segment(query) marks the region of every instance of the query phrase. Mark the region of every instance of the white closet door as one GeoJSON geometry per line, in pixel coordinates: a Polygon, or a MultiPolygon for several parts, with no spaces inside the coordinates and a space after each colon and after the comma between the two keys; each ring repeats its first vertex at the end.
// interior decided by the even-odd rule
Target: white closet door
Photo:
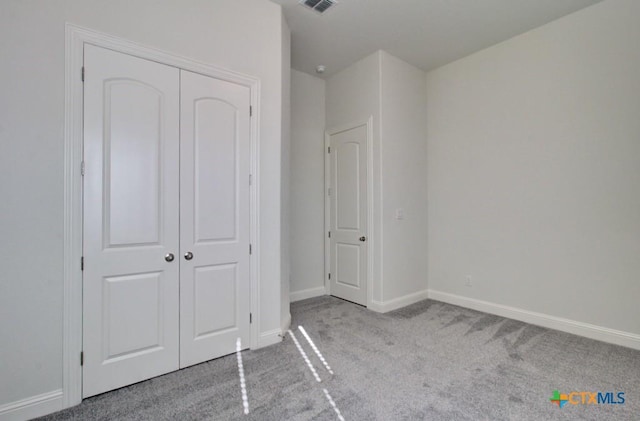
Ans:
{"type": "Polygon", "coordinates": [[[178,254],[179,182],[179,70],[171,67],[93,46],[85,45],[84,156],[85,161],[84,200],[83,348],[84,352],[83,383],[83,397],[89,396],[130,384],[177,369],[179,354],[178,328],[179,318],[179,258],[178,254]]]}
{"type": "Polygon", "coordinates": [[[250,329],[249,214],[250,140],[250,91],[246,87],[181,70],[181,100],[180,199],[181,205],[180,262],[180,366],[184,367],[234,352],[239,337],[244,348],[249,347],[250,329]]]}
{"type": "Polygon", "coordinates": [[[330,291],[332,295],[363,305],[367,305],[367,234],[368,230],[367,195],[367,128],[363,125],[331,135],[330,139],[331,151],[330,155],[331,171],[330,252],[330,291]]]}

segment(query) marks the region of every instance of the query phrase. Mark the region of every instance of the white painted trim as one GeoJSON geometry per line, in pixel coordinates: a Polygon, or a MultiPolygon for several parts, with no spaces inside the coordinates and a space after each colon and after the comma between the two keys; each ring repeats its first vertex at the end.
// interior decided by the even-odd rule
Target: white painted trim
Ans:
{"type": "Polygon", "coordinates": [[[427,290],[430,299],[447,303],[528,323],[581,336],[592,339],[640,350],[640,335],[567,319],[521,309],[457,295],[433,290],[427,290]]]}
{"type": "Polygon", "coordinates": [[[63,294],[63,374],[62,382],[63,404],[65,408],[81,403],[82,398],[82,373],[80,363],[80,353],[82,349],[82,275],[80,264],[82,253],[82,180],[80,172],[80,165],[83,155],[83,116],[83,86],[81,80],[81,68],[83,64],[83,35],[68,23],[65,28],[65,88],[64,175],[64,235],[63,258],[64,271],[63,294]]]}
{"type": "Polygon", "coordinates": [[[290,330],[291,326],[292,319],[291,314],[289,311],[282,324],[280,335],[282,337],[284,337],[284,334],[290,330]]]}
{"type": "MultiPolygon", "coordinates": [[[[251,192],[250,240],[254,247],[250,260],[251,286],[251,312],[255,316],[251,328],[251,348],[260,348],[260,308],[259,304],[260,288],[260,256],[259,252],[260,236],[260,167],[259,162],[260,146],[259,135],[260,113],[260,79],[173,54],[67,23],[66,27],[65,62],[65,101],[64,228],[63,375],[63,404],[65,408],[81,403],[82,397],[82,372],[79,364],[82,345],[82,273],[80,269],[80,259],[82,255],[82,180],[80,169],[83,153],[82,125],[83,117],[83,85],[80,77],[83,60],[84,44],[90,44],[248,87],[253,114],[251,121],[251,170],[253,177],[251,192]]],[[[269,336],[270,332],[261,334],[269,336]]]]}
{"type": "Polygon", "coordinates": [[[261,179],[260,174],[260,148],[259,133],[261,113],[260,100],[260,94],[261,90],[260,79],[256,78],[251,78],[250,86],[251,104],[253,114],[251,118],[251,162],[252,182],[250,188],[250,239],[252,246],[252,253],[250,257],[251,283],[251,313],[256,315],[255,319],[256,323],[251,323],[251,330],[250,345],[252,349],[257,348],[261,318],[260,315],[260,289],[261,285],[260,278],[260,205],[260,185],[261,179]]]}
{"type": "Polygon", "coordinates": [[[418,302],[424,300],[428,298],[428,290],[424,290],[414,293],[408,294],[404,296],[382,302],[377,301],[373,301],[369,308],[374,311],[381,313],[389,312],[418,302]]]}
{"type": "Polygon", "coordinates": [[[303,290],[298,291],[290,292],[290,302],[294,302],[325,295],[326,294],[326,290],[324,286],[320,286],[322,287],[311,288],[303,290]]]}
{"type": "Polygon", "coordinates": [[[329,295],[331,294],[330,282],[328,277],[330,272],[330,239],[327,234],[330,230],[331,224],[330,214],[331,216],[331,202],[328,193],[330,188],[331,182],[330,174],[331,170],[331,162],[329,153],[328,153],[330,145],[330,134],[325,130],[324,155],[325,159],[324,160],[325,167],[324,176],[325,181],[324,196],[324,213],[325,217],[324,232],[324,253],[325,251],[324,260],[324,285],[325,293],[329,295]]]}
{"type": "Polygon", "coordinates": [[[325,134],[325,201],[325,275],[324,279],[325,283],[325,294],[331,294],[330,282],[328,278],[330,271],[331,264],[330,257],[330,240],[327,234],[330,230],[331,223],[330,218],[331,197],[327,194],[331,184],[330,157],[327,152],[330,145],[330,137],[335,134],[358,127],[365,126],[367,131],[367,213],[368,220],[367,247],[367,308],[373,304],[373,251],[376,244],[374,217],[373,144],[373,117],[369,116],[367,119],[346,124],[326,129],[325,134]]]}
{"type": "MultiPolygon", "coordinates": [[[[379,233],[375,233],[374,212],[374,170],[373,151],[374,147],[373,136],[373,116],[369,116],[366,122],[367,132],[367,187],[368,191],[367,196],[367,207],[368,227],[367,242],[368,240],[367,255],[367,306],[371,306],[373,302],[373,287],[374,265],[374,250],[378,243],[378,238],[380,241],[378,246],[382,248],[383,244],[382,239],[382,228],[379,233]]],[[[382,184],[379,188],[382,189],[382,184]]]]}
{"type": "Polygon", "coordinates": [[[63,391],[61,389],[27,398],[0,406],[0,418],[4,421],[20,421],[27,420],[55,412],[63,409],[63,391]]]}
{"type": "Polygon", "coordinates": [[[282,341],[284,336],[284,332],[279,328],[268,331],[264,332],[263,331],[260,335],[257,348],[261,348],[269,346],[278,343],[282,341]]]}
{"type": "MultiPolygon", "coordinates": [[[[377,208],[380,231],[377,236],[379,243],[379,258],[378,262],[379,266],[379,279],[376,280],[379,285],[379,293],[380,300],[384,300],[384,289],[385,285],[384,278],[384,250],[385,246],[384,237],[384,194],[383,171],[384,148],[383,135],[384,126],[383,105],[382,95],[383,87],[383,66],[382,49],[376,52],[377,57],[378,73],[378,123],[378,135],[376,143],[378,147],[378,167],[379,178],[376,178],[379,198],[379,207],[377,208]]],[[[370,158],[371,165],[373,165],[373,152],[370,158]]],[[[372,304],[374,300],[373,293],[370,295],[372,304]]]]}

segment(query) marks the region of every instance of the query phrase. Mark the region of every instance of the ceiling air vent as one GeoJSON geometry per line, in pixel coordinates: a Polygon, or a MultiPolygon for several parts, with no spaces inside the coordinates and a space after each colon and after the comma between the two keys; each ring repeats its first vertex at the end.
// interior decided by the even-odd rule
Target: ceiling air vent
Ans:
{"type": "Polygon", "coordinates": [[[327,11],[331,7],[337,4],[337,0],[300,0],[299,2],[300,4],[309,8],[316,12],[321,14],[327,11]]]}

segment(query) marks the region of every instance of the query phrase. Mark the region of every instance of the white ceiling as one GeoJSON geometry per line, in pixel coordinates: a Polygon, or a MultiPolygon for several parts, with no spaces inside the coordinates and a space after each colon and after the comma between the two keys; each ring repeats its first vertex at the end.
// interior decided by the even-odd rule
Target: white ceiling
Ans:
{"type": "Polygon", "coordinates": [[[298,4],[298,0],[271,0],[283,6],[285,16],[292,32],[292,68],[315,75],[316,65],[324,64],[327,69],[323,77],[327,77],[379,49],[384,50],[426,71],[430,70],[537,27],[602,0],[341,0],[324,14],[320,15],[298,4]]]}

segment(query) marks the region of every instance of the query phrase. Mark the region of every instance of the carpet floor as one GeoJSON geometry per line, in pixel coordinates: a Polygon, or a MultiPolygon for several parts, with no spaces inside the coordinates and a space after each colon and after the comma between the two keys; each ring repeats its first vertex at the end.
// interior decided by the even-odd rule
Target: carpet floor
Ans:
{"type": "MultiPolygon", "coordinates": [[[[244,414],[236,355],[231,355],[84,400],[80,405],[42,418],[47,421],[72,420],[466,420],[640,420],[640,352],[431,300],[426,300],[388,314],[378,314],[354,304],[326,296],[293,303],[291,307],[293,337],[288,334],[280,344],[262,349],[242,352],[249,412],[244,414]],[[614,400],[618,402],[618,392],[624,392],[624,404],[566,404],[562,408],[550,401],[555,390],[565,394],[572,392],[614,392],[614,400]],[[333,372],[328,371],[299,327],[303,327],[333,372]],[[300,352],[298,345],[305,353],[316,374],[312,372],[300,352]]],[[[581,395],[573,395],[574,402],[582,399],[581,395]]]]}

